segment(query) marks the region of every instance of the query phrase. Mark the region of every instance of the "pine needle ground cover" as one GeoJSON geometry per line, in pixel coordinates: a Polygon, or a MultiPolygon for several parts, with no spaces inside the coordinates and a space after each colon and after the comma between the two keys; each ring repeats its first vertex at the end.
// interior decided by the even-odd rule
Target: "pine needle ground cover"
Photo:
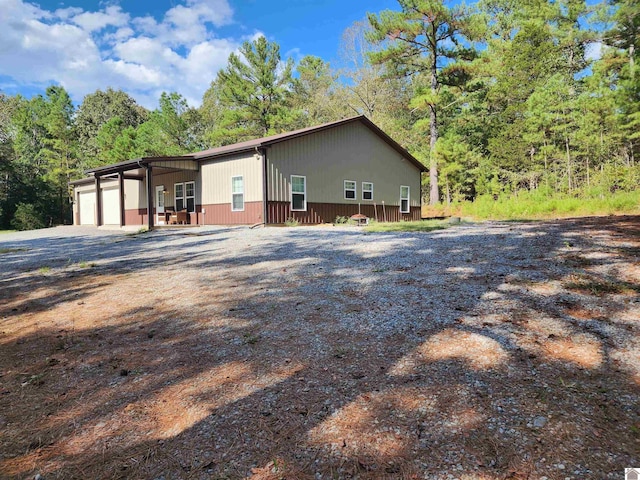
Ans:
{"type": "Polygon", "coordinates": [[[621,478],[625,466],[637,465],[640,442],[640,302],[640,216],[592,218],[528,223],[488,222],[429,232],[368,232],[352,227],[235,229],[213,227],[129,236],[71,227],[10,234],[0,241],[0,248],[11,249],[1,257],[0,317],[0,477],[60,479],[166,478],[217,479],[420,478],[478,480],[558,478],[621,478]]]}

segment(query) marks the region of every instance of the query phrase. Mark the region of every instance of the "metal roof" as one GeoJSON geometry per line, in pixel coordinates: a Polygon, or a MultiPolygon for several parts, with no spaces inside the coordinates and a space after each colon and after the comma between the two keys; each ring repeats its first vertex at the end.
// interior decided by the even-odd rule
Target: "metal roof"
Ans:
{"type": "Polygon", "coordinates": [[[199,160],[218,157],[235,153],[269,147],[274,144],[339,126],[359,121],[370,129],[389,145],[418,168],[422,171],[427,171],[427,168],[404,148],[378,127],[370,120],[366,116],[361,115],[302,129],[270,136],[260,138],[225,146],[214,148],[191,154],[186,156],[199,160]]]}
{"type": "Polygon", "coordinates": [[[267,148],[274,144],[355,122],[360,122],[371,130],[390,146],[424,173],[428,168],[418,160],[399,144],[367,118],[362,115],[315,126],[270,136],[255,139],[184,155],[178,156],[144,157],[87,170],[85,173],[103,175],[138,168],[154,163],[169,161],[182,161],[189,160],[198,161],[225,156],[231,154],[252,150],[267,148]]]}

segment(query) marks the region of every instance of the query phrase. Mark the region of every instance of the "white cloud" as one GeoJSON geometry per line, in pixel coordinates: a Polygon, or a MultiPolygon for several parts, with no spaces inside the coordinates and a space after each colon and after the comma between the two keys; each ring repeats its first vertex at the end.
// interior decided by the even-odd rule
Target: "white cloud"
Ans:
{"type": "Polygon", "coordinates": [[[104,11],[98,12],[83,12],[72,17],[72,22],[78,25],[88,32],[97,32],[109,26],[123,27],[127,25],[129,21],[129,14],[122,11],[120,6],[109,6],[104,11]]]}
{"type": "Polygon", "coordinates": [[[590,43],[586,45],[585,52],[585,58],[588,60],[598,60],[601,58],[603,45],[602,42],[593,42],[595,43],[590,43]]]}
{"type": "Polygon", "coordinates": [[[118,74],[129,80],[133,85],[138,87],[145,86],[162,87],[162,75],[160,71],[154,68],[135,63],[129,63],[122,60],[105,60],[105,66],[112,72],[118,74]]]}
{"type": "Polygon", "coordinates": [[[128,39],[132,37],[136,34],[134,30],[127,26],[125,27],[119,28],[113,33],[108,33],[104,35],[103,39],[108,42],[114,42],[123,41],[128,39]]]}
{"type": "Polygon", "coordinates": [[[132,23],[139,32],[147,34],[154,34],[158,28],[158,24],[156,20],[151,16],[145,16],[143,17],[136,17],[132,19],[132,23]]]}
{"type": "Polygon", "coordinates": [[[77,7],[68,7],[63,9],[59,9],[54,12],[54,16],[59,18],[63,20],[65,20],[69,18],[82,13],[84,9],[77,7]]]}
{"type": "Polygon", "coordinates": [[[43,18],[51,18],[51,13],[43,10],[36,4],[25,3],[21,0],[0,0],[0,10],[3,14],[3,18],[7,20],[16,18],[23,15],[32,18],[42,19],[43,18]]]}
{"type": "Polygon", "coordinates": [[[164,22],[172,25],[179,30],[189,30],[194,26],[203,27],[205,23],[210,23],[218,27],[228,24],[232,17],[232,11],[229,5],[225,0],[217,1],[208,0],[210,1],[188,1],[186,5],[177,5],[166,12],[164,22]]]}
{"type": "Polygon", "coordinates": [[[237,50],[244,40],[257,38],[262,33],[220,39],[214,29],[233,22],[233,12],[228,0],[183,0],[165,12],[159,20],[150,16],[135,17],[115,4],[93,12],[74,6],[49,11],[25,0],[0,0],[0,75],[8,77],[8,83],[43,87],[53,82],[63,85],[77,102],[81,102],[83,96],[96,90],[110,87],[123,89],[148,108],[155,108],[161,91],[178,91],[192,104],[197,105],[219,69],[225,66],[230,53],[237,50]]]}

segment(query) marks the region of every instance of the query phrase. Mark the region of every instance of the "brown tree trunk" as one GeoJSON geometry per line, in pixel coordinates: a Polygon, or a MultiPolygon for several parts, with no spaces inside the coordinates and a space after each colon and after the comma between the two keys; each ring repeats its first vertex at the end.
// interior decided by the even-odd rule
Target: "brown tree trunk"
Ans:
{"type": "Polygon", "coordinates": [[[549,179],[548,164],[547,149],[546,134],[545,132],[544,139],[544,165],[545,181],[547,189],[549,188],[549,179]]]}
{"type": "Polygon", "coordinates": [[[448,206],[451,205],[451,198],[450,187],[449,183],[448,178],[445,177],[446,195],[446,201],[448,206]]]}
{"type": "Polygon", "coordinates": [[[567,168],[568,186],[568,190],[571,191],[572,189],[571,165],[571,157],[570,152],[569,141],[568,136],[565,136],[566,155],[567,159],[567,168]]]}
{"type": "Polygon", "coordinates": [[[587,157],[586,162],[586,176],[587,188],[591,187],[590,186],[590,169],[589,160],[587,157]]]}
{"type": "MultiPolygon", "coordinates": [[[[430,169],[429,173],[430,179],[430,205],[436,205],[439,201],[438,171],[436,153],[436,144],[438,137],[437,114],[435,104],[430,104],[430,169]]],[[[431,88],[432,98],[435,98],[438,86],[437,75],[437,57],[434,53],[431,69],[431,88]]]]}

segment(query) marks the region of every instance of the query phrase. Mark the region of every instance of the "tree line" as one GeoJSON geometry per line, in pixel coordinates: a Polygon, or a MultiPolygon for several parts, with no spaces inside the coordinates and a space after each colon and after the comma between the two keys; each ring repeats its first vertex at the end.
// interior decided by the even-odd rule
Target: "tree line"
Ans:
{"type": "Polygon", "coordinates": [[[461,5],[450,7],[436,0],[399,0],[398,10],[370,14],[344,32],[336,66],[316,56],[306,56],[298,62],[282,58],[278,44],[263,37],[244,43],[212,81],[197,109],[178,93],[162,93],[157,110],[145,110],[127,93],[109,88],[87,95],[76,108],[63,86],[52,86],[33,98],[0,94],[0,228],[38,227],[71,222],[70,181],[81,177],[87,168],[146,156],[182,154],[358,115],[366,115],[430,168],[424,180],[424,201],[431,204],[473,201],[482,196],[517,196],[519,192],[537,192],[543,195],[599,196],[638,189],[640,178],[640,76],[638,72],[639,0],[614,0],[593,6],[582,0],[481,0],[471,7],[461,5]]]}

